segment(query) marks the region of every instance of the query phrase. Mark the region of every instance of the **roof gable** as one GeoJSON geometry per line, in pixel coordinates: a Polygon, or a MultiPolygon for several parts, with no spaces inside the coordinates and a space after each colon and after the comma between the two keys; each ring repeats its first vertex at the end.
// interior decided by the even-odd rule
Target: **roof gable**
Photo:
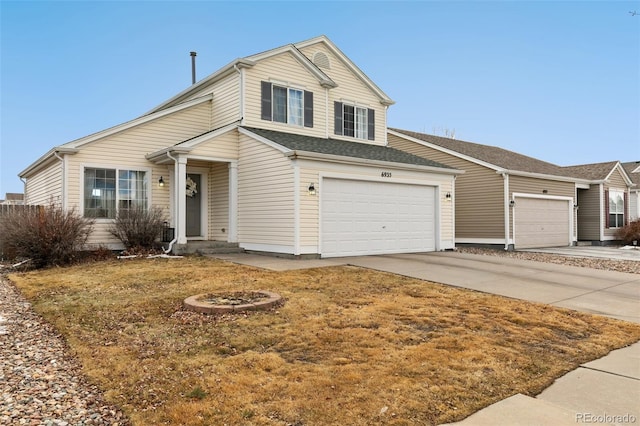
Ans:
{"type": "Polygon", "coordinates": [[[631,180],[636,186],[640,187],[640,161],[621,163],[627,174],[631,180]]]}
{"type": "Polygon", "coordinates": [[[634,183],[625,169],[619,161],[611,161],[607,162],[563,167],[568,175],[595,181],[606,181],[610,179],[613,173],[618,172],[629,187],[634,183]]]}
{"type": "Polygon", "coordinates": [[[385,105],[392,105],[394,102],[326,37],[322,35],[302,42],[290,44],[245,57],[236,59],[210,75],[195,83],[173,97],[157,106],[146,114],[150,114],[183,102],[208,85],[228,76],[239,68],[251,68],[259,62],[284,53],[291,54],[309,73],[315,77],[320,85],[327,88],[337,87],[337,83],[334,81],[299,50],[319,43],[323,44],[358,78],[379,98],[381,103],[385,105]]]}

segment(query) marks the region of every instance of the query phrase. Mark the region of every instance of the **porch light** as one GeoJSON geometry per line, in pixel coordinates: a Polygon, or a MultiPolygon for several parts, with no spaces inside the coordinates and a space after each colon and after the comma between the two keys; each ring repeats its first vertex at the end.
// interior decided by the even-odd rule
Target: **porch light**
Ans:
{"type": "Polygon", "coordinates": [[[514,207],[515,205],[515,200],[511,199],[509,203],[510,207],[514,207]]]}
{"type": "Polygon", "coordinates": [[[445,198],[447,201],[451,201],[451,198],[452,196],[450,192],[448,192],[445,194],[445,198]]]}
{"type": "Polygon", "coordinates": [[[311,195],[316,195],[316,190],[314,184],[315,183],[310,183],[308,187],[308,194],[311,195]]]}
{"type": "Polygon", "coordinates": [[[163,177],[164,176],[160,176],[158,183],[158,186],[162,188],[163,186],[164,188],[165,183],[163,177]]]}

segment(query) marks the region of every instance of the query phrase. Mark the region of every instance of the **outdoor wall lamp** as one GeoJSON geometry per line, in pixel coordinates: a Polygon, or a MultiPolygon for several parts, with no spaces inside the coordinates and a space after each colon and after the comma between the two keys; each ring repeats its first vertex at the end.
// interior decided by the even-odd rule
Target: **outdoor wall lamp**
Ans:
{"type": "Polygon", "coordinates": [[[308,194],[311,195],[316,195],[316,190],[314,184],[315,183],[310,183],[308,187],[308,194]]]}
{"type": "Polygon", "coordinates": [[[450,192],[448,192],[445,194],[445,198],[447,201],[451,201],[451,198],[452,196],[450,192]]]}
{"type": "Polygon", "coordinates": [[[515,205],[515,200],[510,200],[509,205],[511,206],[509,207],[514,207],[515,205]]]}
{"type": "Polygon", "coordinates": [[[164,188],[165,183],[163,177],[164,176],[160,176],[158,183],[158,186],[162,188],[163,186],[164,188]]]}

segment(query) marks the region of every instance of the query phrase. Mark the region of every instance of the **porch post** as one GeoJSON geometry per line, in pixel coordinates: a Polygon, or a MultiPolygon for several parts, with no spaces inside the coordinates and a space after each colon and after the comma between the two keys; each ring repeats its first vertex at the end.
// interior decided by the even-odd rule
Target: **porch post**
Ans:
{"type": "Polygon", "coordinates": [[[176,209],[177,215],[175,227],[176,225],[177,244],[187,244],[186,233],[186,169],[187,159],[183,157],[177,157],[175,163],[175,177],[176,187],[174,192],[176,199],[176,209]]]}
{"type": "Polygon", "coordinates": [[[237,162],[230,162],[228,167],[229,173],[229,213],[228,236],[228,242],[238,242],[237,230],[238,210],[238,177],[237,162]]]}

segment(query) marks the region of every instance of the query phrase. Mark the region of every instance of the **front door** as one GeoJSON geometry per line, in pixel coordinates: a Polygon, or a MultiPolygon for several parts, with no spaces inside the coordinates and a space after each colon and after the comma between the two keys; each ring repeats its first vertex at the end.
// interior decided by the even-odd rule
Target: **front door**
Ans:
{"type": "Polygon", "coordinates": [[[201,174],[188,173],[186,180],[186,237],[198,237],[202,236],[201,222],[202,218],[201,213],[202,215],[201,174]]]}

